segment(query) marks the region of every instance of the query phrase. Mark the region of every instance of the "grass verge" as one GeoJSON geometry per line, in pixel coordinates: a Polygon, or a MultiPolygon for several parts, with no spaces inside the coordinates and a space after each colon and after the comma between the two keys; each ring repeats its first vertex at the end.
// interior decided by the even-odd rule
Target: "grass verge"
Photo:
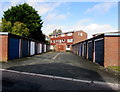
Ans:
{"type": "Polygon", "coordinates": [[[120,73],[120,66],[110,66],[107,68],[109,68],[113,70],[119,71],[120,73]]]}

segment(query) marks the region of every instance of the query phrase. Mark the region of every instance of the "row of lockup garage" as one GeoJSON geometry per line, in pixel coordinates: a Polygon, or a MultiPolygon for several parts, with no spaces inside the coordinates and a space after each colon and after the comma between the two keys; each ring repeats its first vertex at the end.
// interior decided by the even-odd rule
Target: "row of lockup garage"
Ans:
{"type": "Polygon", "coordinates": [[[95,62],[101,65],[106,67],[109,66],[119,66],[120,58],[119,59],[120,55],[120,43],[119,45],[120,41],[120,34],[119,32],[116,32],[112,33],[107,33],[96,36],[90,39],[88,39],[86,40],[72,45],[72,52],[80,56],[90,60],[93,62],[95,62]]]}
{"type": "Polygon", "coordinates": [[[49,51],[50,50],[49,48],[50,46],[42,42],[38,41],[28,38],[20,36],[15,35],[10,33],[4,32],[0,32],[0,49],[1,47],[0,52],[0,61],[5,61],[12,60],[18,58],[32,56],[38,54],[44,53],[49,51]]]}

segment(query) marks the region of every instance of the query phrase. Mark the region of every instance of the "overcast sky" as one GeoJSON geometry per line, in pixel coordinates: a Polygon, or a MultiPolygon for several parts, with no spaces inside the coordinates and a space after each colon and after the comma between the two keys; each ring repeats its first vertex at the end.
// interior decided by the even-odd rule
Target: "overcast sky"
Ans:
{"type": "Polygon", "coordinates": [[[0,18],[2,17],[3,13],[3,11],[5,11],[12,6],[13,6],[24,3],[25,2],[34,7],[38,12],[44,22],[42,29],[43,33],[47,35],[53,31],[55,29],[62,29],[63,32],[78,30],[83,30],[88,33],[88,38],[92,37],[92,34],[99,33],[109,32],[113,32],[118,31],[118,5],[117,0],[108,0],[110,1],[106,0],[106,2],[103,2],[105,0],[100,0],[101,2],[95,2],[95,0],[84,0],[84,3],[83,0],[76,0],[77,2],[70,0],[65,2],[52,0],[54,2],[48,2],[48,0],[2,0],[0,3],[0,18]]]}

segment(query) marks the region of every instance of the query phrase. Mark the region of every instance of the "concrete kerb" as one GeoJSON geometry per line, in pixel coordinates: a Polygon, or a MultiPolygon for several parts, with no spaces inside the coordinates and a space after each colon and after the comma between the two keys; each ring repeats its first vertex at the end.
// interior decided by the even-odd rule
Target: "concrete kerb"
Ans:
{"type": "Polygon", "coordinates": [[[2,71],[14,73],[25,75],[34,76],[41,77],[54,79],[58,79],[68,81],[80,82],[85,83],[92,84],[90,83],[101,85],[108,85],[115,90],[118,90],[120,88],[120,84],[116,84],[107,82],[95,81],[87,80],[83,80],[71,78],[63,77],[51,75],[38,74],[34,73],[23,72],[11,70],[4,69],[0,69],[0,71],[2,71]]]}

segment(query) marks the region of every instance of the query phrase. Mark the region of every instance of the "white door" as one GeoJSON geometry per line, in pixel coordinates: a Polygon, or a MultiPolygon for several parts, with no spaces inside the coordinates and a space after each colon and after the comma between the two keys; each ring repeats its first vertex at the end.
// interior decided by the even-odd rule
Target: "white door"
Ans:
{"type": "Polygon", "coordinates": [[[42,53],[42,44],[40,42],[40,53],[42,53]]]}
{"type": "Polygon", "coordinates": [[[46,43],[44,46],[44,52],[46,52],[46,43]]]}
{"type": "Polygon", "coordinates": [[[35,53],[35,42],[31,41],[30,46],[30,55],[34,55],[35,53]]]}

